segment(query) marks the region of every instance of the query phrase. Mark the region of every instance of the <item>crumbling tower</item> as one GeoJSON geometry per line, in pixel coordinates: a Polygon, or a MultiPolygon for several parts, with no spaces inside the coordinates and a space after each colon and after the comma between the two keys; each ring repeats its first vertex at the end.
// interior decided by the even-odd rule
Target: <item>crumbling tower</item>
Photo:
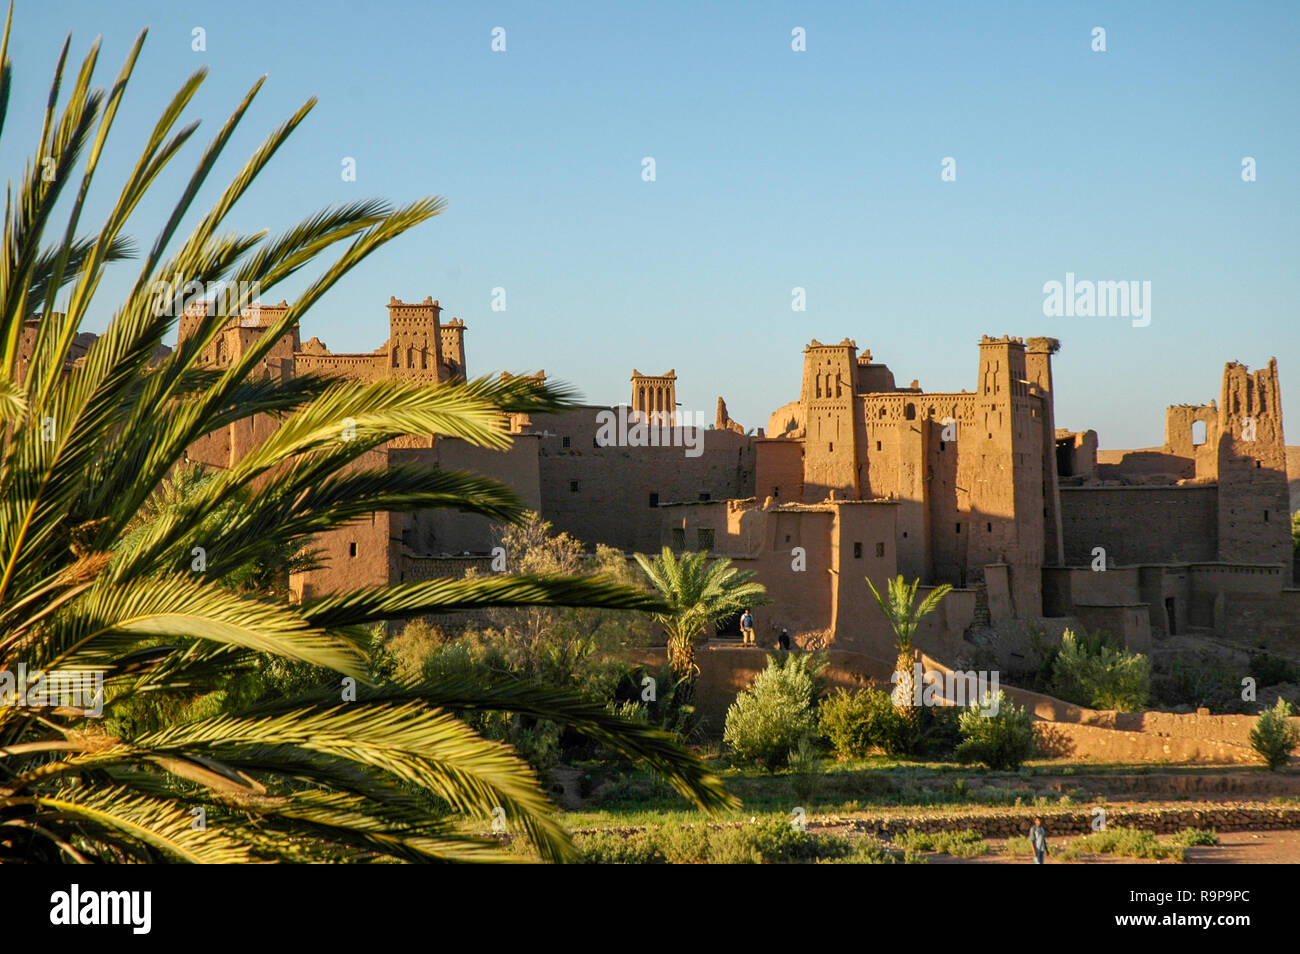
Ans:
{"type": "Polygon", "coordinates": [[[1291,578],[1292,546],[1290,531],[1290,502],[1277,361],[1273,357],[1267,367],[1251,374],[1246,366],[1232,361],[1225,366],[1218,412],[1218,543],[1221,562],[1280,564],[1284,567],[1283,578],[1288,584],[1291,578]]]}
{"type": "Polygon", "coordinates": [[[1059,341],[1053,338],[1037,337],[1026,341],[1026,378],[1029,382],[1030,393],[1039,395],[1042,402],[1039,421],[1042,438],[1042,473],[1044,537],[1043,564],[1051,566],[1064,565],[1064,544],[1057,469],[1052,372],[1052,356],[1059,348],[1059,341]]]}
{"type": "Polygon", "coordinates": [[[464,381],[467,377],[464,341],[465,324],[461,318],[453,318],[446,324],[441,326],[441,341],[443,362],[451,378],[464,381]]]}

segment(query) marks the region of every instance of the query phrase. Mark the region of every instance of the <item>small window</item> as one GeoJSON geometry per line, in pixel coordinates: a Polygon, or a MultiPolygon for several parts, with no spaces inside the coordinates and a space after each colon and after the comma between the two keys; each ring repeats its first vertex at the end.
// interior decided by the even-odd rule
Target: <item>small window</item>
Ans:
{"type": "Polygon", "coordinates": [[[854,542],[853,547],[853,555],[856,560],[862,558],[862,542],[854,542]]]}
{"type": "Polygon", "coordinates": [[[656,493],[649,493],[649,508],[657,508],[659,504],[659,495],[656,493]]]}
{"type": "Polygon", "coordinates": [[[673,528],[671,532],[672,540],[672,547],[674,550],[681,551],[685,549],[685,530],[682,528],[673,528]]]}
{"type": "Polygon", "coordinates": [[[1256,460],[1255,462],[1255,466],[1257,469],[1261,468],[1262,464],[1261,460],[1256,460]]]}
{"type": "Polygon", "coordinates": [[[579,490],[579,481],[575,480],[571,480],[569,483],[569,489],[571,493],[577,493],[579,490]]]}
{"type": "Polygon", "coordinates": [[[946,452],[946,443],[948,442],[941,439],[940,446],[940,452],[946,452]]]}
{"type": "Polygon", "coordinates": [[[1264,522],[1269,522],[1270,518],[1269,510],[1265,510],[1263,513],[1264,522]]]}
{"type": "Polygon", "coordinates": [[[834,445],[833,442],[828,442],[828,452],[829,452],[833,453],[834,449],[834,445]]]}
{"type": "Polygon", "coordinates": [[[1192,423],[1191,430],[1191,441],[1194,446],[1199,446],[1207,443],[1207,425],[1205,421],[1197,420],[1192,423]]]}
{"type": "Polygon", "coordinates": [[[916,417],[916,408],[914,404],[908,403],[905,409],[905,419],[910,420],[914,420],[916,417]]]}
{"type": "Polygon", "coordinates": [[[958,535],[959,534],[961,533],[961,524],[959,521],[955,526],[955,531],[958,535]]]}
{"type": "Polygon", "coordinates": [[[780,491],[779,486],[774,486],[772,494],[773,498],[779,498],[780,491]]]}
{"type": "Polygon", "coordinates": [[[791,540],[791,535],[787,534],[786,536],[785,534],[785,542],[789,543],[791,540]]]}
{"type": "Polygon", "coordinates": [[[876,445],[876,449],[878,452],[882,450],[882,442],[877,440],[876,445]]]}
{"type": "Polygon", "coordinates": [[[885,544],[882,542],[877,542],[875,547],[876,557],[879,558],[883,558],[885,554],[885,544]]]}
{"type": "Polygon", "coordinates": [[[987,532],[992,532],[992,523],[988,521],[987,526],[987,532]]]}
{"type": "Polygon", "coordinates": [[[908,533],[909,532],[905,531],[901,534],[903,538],[906,539],[908,538],[908,533]]]}
{"type": "Polygon", "coordinates": [[[698,498],[699,502],[707,502],[711,500],[711,496],[710,493],[699,493],[698,498]]]}
{"type": "Polygon", "coordinates": [[[349,556],[355,558],[357,555],[357,545],[354,541],[349,544],[349,556]]]}
{"type": "Polygon", "coordinates": [[[571,437],[566,436],[562,438],[562,448],[571,448],[571,437]]]}
{"type": "Polygon", "coordinates": [[[714,530],[711,528],[699,528],[697,531],[697,549],[703,551],[711,551],[714,546],[714,530]]]}

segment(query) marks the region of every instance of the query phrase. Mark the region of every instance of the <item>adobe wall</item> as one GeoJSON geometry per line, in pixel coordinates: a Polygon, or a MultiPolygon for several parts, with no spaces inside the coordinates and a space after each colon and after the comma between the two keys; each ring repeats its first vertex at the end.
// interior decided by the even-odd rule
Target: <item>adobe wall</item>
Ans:
{"type": "Polygon", "coordinates": [[[530,432],[537,435],[542,514],[560,531],[569,533],[588,544],[603,543],[628,551],[650,552],[660,548],[661,520],[650,494],[656,494],[658,503],[699,500],[703,493],[713,500],[754,497],[755,439],[729,431],[701,430],[702,454],[688,458],[685,447],[596,447],[597,413],[608,408],[588,407],[560,414],[535,415],[530,432]]]}
{"type": "Polygon", "coordinates": [[[1300,509],[1300,446],[1287,446],[1286,451],[1287,471],[1290,496],[1290,506],[1293,513],[1300,509]]]}
{"type": "Polygon", "coordinates": [[[1066,565],[1090,565],[1093,559],[1092,549],[1099,546],[1105,548],[1107,561],[1121,565],[1210,561],[1217,559],[1218,489],[1213,485],[1174,487],[1064,487],[1060,489],[1066,565]]]}
{"type": "Polygon", "coordinates": [[[482,576],[491,572],[492,556],[433,557],[404,554],[399,558],[397,582],[418,581],[437,579],[463,579],[471,569],[482,576]]]}
{"type": "Polygon", "coordinates": [[[343,378],[364,383],[368,383],[385,378],[389,370],[386,355],[362,354],[323,354],[300,352],[293,356],[297,372],[302,374],[313,373],[336,378],[343,378]]]}
{"type": "MultiPolygon", "coordinates": [[[[319,552],[322,563],[321,568],[291,575],[290,590],[294,599],[310,599],[331,593],[371,586],[384,586],[399,577],[398,554],[394,538],[394,522],[397,516],[387,512],[377,512],[354,520],[343,526],[315,536],[311,545],[319,552]]],[[[367,453],[348,467],[344,473],[363,468],[384,468],[387,464],[388,452],[381,448],[367,453]]]]}
{"type": "Polygon", "coordinates": [[[1120,481],[1127,483],[1168,485],[1180,480],[1192,480],[1198,475],[1194,457],[1169,454],[1163,447],[1097,451],[1096,475],[1099,480],[1120,481]]]}
{"type": "MultiPolygon", "coordinates": [[[[433,448],[391,449],[389,459],[391,464],[415,464],[449,470],[469,472],[502,483],[512,490],[526,509],[541,512],[542,508],[536,437],[516,436],[508,449],[501,451],[476,446],[457,439],[438,438],[433,448]]],[[[395,531],[405,549],[417,555],[487,553],[499,543],[499,532],[486,517],[449,508],[395,515],[395,531]]]]}
{"type": "Polygon", "coordinates": [[[802,440],[772,438],[755,440],[755,495],[761,499],[771,496],[778,504],[803,500],[803,472],[804,444],[802,440]]]}
{"type": "Polygon", "coordinates": [[[1207,601],[1203,611],[1209,614],[1217,634],[1225,638],[1240,640],[1254,650],[1262,650],[1294,657],[1300,650],[1300,590],[1288,589],[1274,595],[1259,593],[1220,593],[1207,601]]]}

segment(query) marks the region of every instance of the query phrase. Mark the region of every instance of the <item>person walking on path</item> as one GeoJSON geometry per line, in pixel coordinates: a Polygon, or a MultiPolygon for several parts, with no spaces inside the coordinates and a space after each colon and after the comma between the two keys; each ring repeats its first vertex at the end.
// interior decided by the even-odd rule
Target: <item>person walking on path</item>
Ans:
{"type": "Polygon", "coordinates": [[[1035,864],[1043,864],[1045,855],[1047,850],[1045,830],[1040,817],[1034,817],[1034,823],[1029,832],[1029,836],[1035,859],[1035,864]]]}
{"type": "Polygon", "coordinates": [[[742,636],[742,645],[756,645],[754,627],[754,622],[752,614],[749,609],[745,609],[740,619],[740,624],[742,636]]]}

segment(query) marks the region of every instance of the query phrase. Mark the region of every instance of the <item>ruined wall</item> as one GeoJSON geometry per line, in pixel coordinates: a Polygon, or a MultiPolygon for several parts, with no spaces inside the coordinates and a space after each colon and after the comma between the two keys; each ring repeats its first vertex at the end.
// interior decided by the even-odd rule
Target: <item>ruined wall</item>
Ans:
{"type": "Polygon", "coordinates": [[[1251,374],[1245,366],[1232,362],[1226,365],[1221,393],[1218,450],[1219,511],[1218,520],[1218,559],[1225,562],[1283,564],[1287,580],[1291,579],[1292,549],[1289,524],[1290,502],[1277,361],[1272,359],[1267,367],[1251,374]]]}
{"type": "Polygon", "coordinates": [[[1220,435],[1220,417],[1216,404],[1212,402],[1208,405],[1181,405],[1168,407],[1166,414],[1166,432],[1164,452],[1172,457],[1191,462],[1193,475],[1198,479],[1212,480],[1218,477],[1218,446],[1220,435]]]}
{"type": "Polygon", "coordinates": [[[1108,561],[1122,566],[1140,563],[1173,563],[1217,560],[1218,490],[1213,484],[1176,487],[1062,487],[1060,491],[1066,563],[1073,566],[1090,566],[1093,547],[1104,547],[1108,561]]]}
{"type": "Polygon", "coordinates": [[[1039,398],[1039,407],[1031,409],[1031,416],[1038,420],[1041,433],[1038,438],[1041,456],[1039,468],[1042,479],[1043,521],[1043,565],[1060,565],[1064,562],[1063,533],[1060,511],[1056,453],[1053,380],[1051,357],[1060,346],[1056,338],[1029,338],[1026,350],[1026,372],[1031,394],[1039,398]]]}

